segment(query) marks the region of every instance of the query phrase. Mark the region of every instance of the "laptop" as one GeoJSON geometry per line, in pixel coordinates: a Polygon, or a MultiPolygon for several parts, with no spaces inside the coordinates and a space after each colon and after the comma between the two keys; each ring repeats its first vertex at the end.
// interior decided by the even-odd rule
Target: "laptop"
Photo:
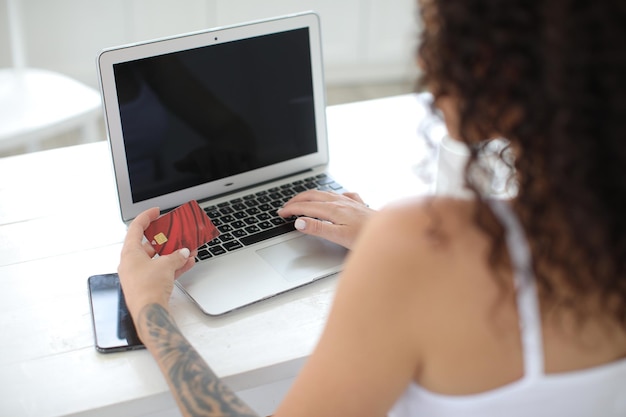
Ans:
{"type": "Polygon", "coordinates": [[[343,192],[342,188],[327,171],[328,153],[322,56],[319,18],[315,13],[307,12],[107,49],[98,56],[98,67],[108,135],[122,220],[127,223],[144,210],[156,206],[165,212],[191,200],[197,200],[222,233],[217,239],[200,249],[196,266],[177,281],[178,287],[208,315],[221,315],[340,272],[346,253],[345,249],[330,242],[294,231],[293,218],[283,222],[275,213],[277,208],[299,191],[314,188],[343,192]]]}

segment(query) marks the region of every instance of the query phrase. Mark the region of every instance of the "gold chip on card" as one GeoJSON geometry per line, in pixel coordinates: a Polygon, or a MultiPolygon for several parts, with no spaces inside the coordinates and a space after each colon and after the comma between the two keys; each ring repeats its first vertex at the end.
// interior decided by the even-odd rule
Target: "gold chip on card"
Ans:
{"type": "Polygon", "coordinates": [[[164,233],[162,232],[161,232],[154,236],[154,240],[155,240],[157,244],[161,245],[168,241],[168,240],[164,233]]]}

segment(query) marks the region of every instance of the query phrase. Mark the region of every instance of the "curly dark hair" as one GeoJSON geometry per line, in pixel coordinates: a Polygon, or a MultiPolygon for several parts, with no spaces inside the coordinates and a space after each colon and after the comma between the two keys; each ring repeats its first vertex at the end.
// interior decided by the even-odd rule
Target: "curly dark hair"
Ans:
{"type": "MultiPolygon", "coordinates": [[[[460,138],[473,148],[465,180],[484,202],[479,189],[468,174],[478,161],[479,144],[496,133],[509,140],[516,154],[515,167],[518,192],[513,205],[525,229],[531,249],[536,278],[541,294],[560,306],[568,306],[585,316],[598,313],[615,319],[626,329],[626,2],[610,0],[425,0],[421,7],[424,27],[418,53],[425,70],[420,82],[437,98],[454,97],[459,117],[460,138]]],[[[495,242],[502,239],[498,231],[488,230],[495,242]]]]}

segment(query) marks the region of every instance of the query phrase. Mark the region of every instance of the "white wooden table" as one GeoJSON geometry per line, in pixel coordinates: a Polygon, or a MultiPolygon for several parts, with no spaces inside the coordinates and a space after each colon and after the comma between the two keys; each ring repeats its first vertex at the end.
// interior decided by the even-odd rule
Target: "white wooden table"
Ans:
{"type": "MultiPolygon", "coordinates": [[[[144,350],[102,355],[94,350],[87,292],[87,276],[116,271],[125,226],[120,220],[107,142],[101,142],[0,159],[0,416],[32,416],[45,417],[75,415],[104,416],[179,416],[167,386],[151,356],[144,350]]],[[[214,369],[262,415],[272,413],[319,337],[328,312],[337,278],[330,278],[220,318],[206,317],[177,289],[171,300],[174,317],[185,334],[214,369]]],[[[343,184],[360,193],[371,206],[380,207],[394,198],[432,192],[432,180],[419,169],[432,160],[417,129],[424,117],[426,96],[408,95],[330,107],[327,112],[333,174],[339,179],[357,177],[343,184]]]]}

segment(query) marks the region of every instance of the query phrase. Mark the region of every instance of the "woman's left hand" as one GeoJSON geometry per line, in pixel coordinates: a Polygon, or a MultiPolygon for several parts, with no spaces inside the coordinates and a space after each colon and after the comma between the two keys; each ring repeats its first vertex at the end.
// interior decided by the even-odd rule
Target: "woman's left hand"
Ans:
{"type": "Polygon", "coordinates": [[[136,318],[141,309],[146,305],[154,303],[160,304],[167,310],[175,279],[195,265],[195,247],[193,255],[188,248],[181,249],[171,254],[154,258],[155,252],[149,242],[143,240],[144,232],[150,223],[159,217],[159,208],[152,208],[138,215],[129,226],[122,250],[118,273],[128,308],[132,316],[136,318]]]}

